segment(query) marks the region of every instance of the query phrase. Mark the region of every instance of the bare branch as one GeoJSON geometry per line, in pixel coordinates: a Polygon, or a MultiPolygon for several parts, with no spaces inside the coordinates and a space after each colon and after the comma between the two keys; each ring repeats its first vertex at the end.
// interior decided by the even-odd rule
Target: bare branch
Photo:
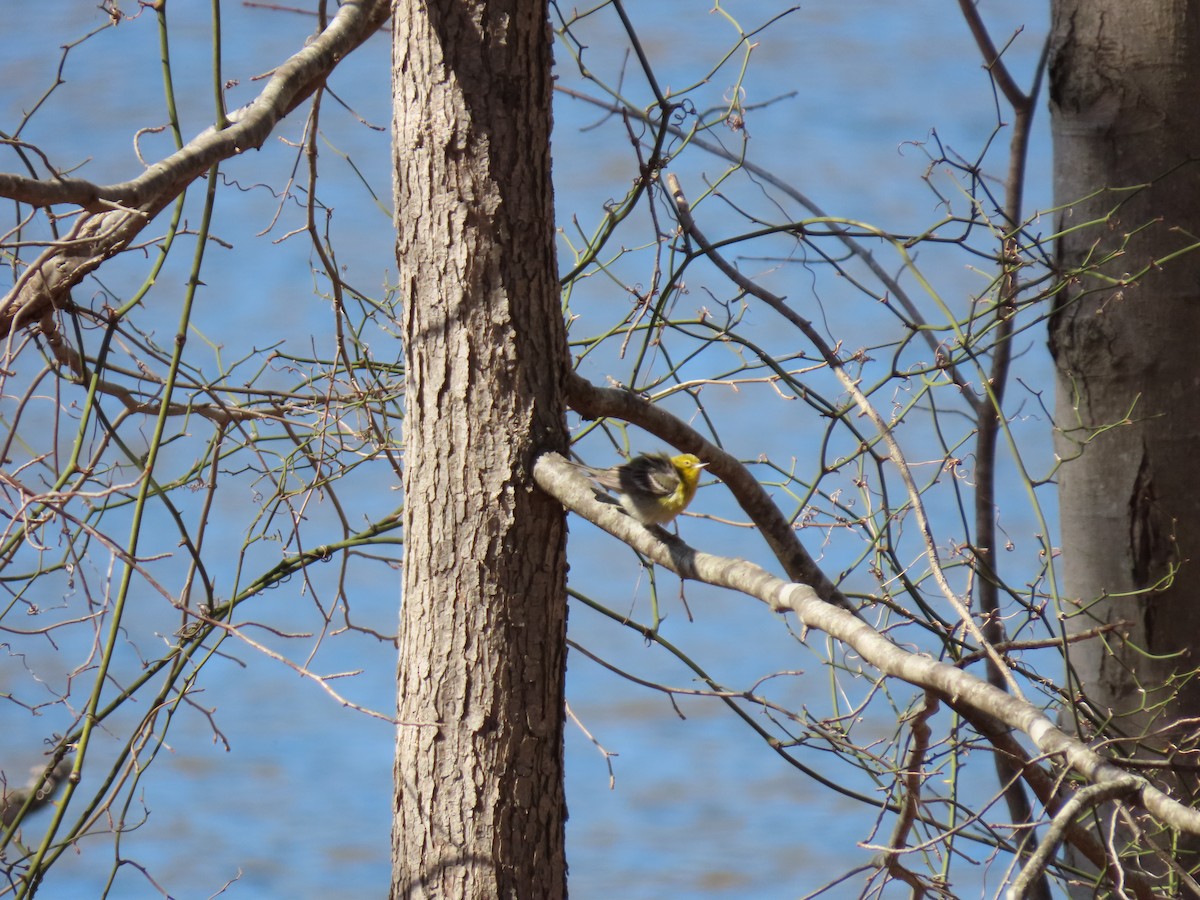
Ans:
{"type": "Polygon", "coordinates": [[[798,539],[792,527],[758,482],[736,458],[705,438],[661,406],[657,406],[629,391],[598,387],[572,371],[568,377],[568,402],[575,411],[587,418],[613,417],[636,424],[683,451],[694,453],[710,464],[709,471],[720,476],[755,525],[790,578],[812,585],[822,599],[855,613],[855,606],[824,573],[798,539]]]}
{"type": "Polygon", "coordinates": [[[533,470],[537,484],[569,508],[680,577],[734,590],[761,600],[776,612],[793,612],[804,626],[817,629],[852,648],[860,658],[886,676],[891,676],[952,701],[956,709],[965,709],[994,719],[1027,735],[1045,755],[1056,758],[1092,784],[1133,784],[1130,800],[1172,827],[1200,835],[1200,812],[1176,801],[1144,779],[1127,773],[1057,726],[1041,709],[949,664],[902,648],[847,612],[821,599],[810,585],[785,582],[750,562],[698,552],[677,538],[645,529],[616,506],[599,502],[590,483],[557,453],[540,456],[533,470]]]}
{"type": "Polygon", "coordinates": [[[342,58],[374,34],[389,14],[390,4],[384,0],[353,0],[342,5],[327,29],[278,68],[255,101],[229,115],[230,126],[221,130],[208,129],[170,156],[149,167],[143,174],[129,181],[103,187],[82,179],[64,178],[45,181],[0,172],[0,196],[41,207],[70,204],[85,210],[64,241],[51,245],[23,272],[8,295],[0,303],[0,332],[7,334],[22,325],[39,320],[49,307],[62,305],[70,289],[106,260],[127,247],[145,226],[189,185],[217,163],[262,145],[278,123],[317,89],[342,58]]]}
{"type": "Polygon", "coordinates": [[[1031,856],[1023,869],[1007,891],[1007,900],[1025,900],[1042,878],[1047,867],[1067,837],[1069,829],[1079,815],[1111,799],[1135,793],[1140,787],[1139,780],[1132,775],[1125,778],[1084,787],[1071,797],[1055,815],[1048,830],[1037,849],[1031,856]]]}

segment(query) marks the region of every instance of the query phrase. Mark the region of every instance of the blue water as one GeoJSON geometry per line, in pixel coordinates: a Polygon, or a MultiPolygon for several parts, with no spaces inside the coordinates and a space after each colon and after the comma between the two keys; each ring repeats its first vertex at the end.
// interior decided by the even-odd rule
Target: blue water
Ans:
{"type": "MultiPolygon", "coordinates": [[[[343,705],[291,668],[231,639],[208,667],[140,784],[125,822],[146,821],[122,837],[119,857],[138,862],[173,898],[207,898],[232,881],[224,896],[251,898],[378,897],[388,887],[393,727],[343,705]]],[[[870,859],[871,815],[788,766],[716,700],[667,696],[638,687],[573,650],[568,661],[570,709],[611,757],[611,765],[574,723],[567,726],[570,888],[575,898],[787,898],[801,896],[870,859]]],[[[919,229],[938,216],[936,201],[922,181],[931,129],[965,157],[977,155],[997,122],[991,89],[957,10],[950,3],[813,0],[759,38],[744,85],[748,105],[796,91],[795,96],[746,113],[752,158],[809,194],[829,211],[902,231],[919,229]]],[[[196,323],[230,361],[283,338],[297,355],[307,352],[307,335],[329,327],[328,304],[314,296],[308,244],[255,236],[268,226],[275,204],[267,189],[292,151],[275,139],[225,169],[247,191],[225,192],[215,230],[234,250],[212,247],[196,323]]],[[[65,85],[25,133],[65,166],[92,159],[81,175],[101,181],[123,180],[139,169],[130,142],[134,128],[162,120],[156,38],[149,13],[71,52],[65,85]]],[[[659,575],[663,633],[732,689],[750,689],[772,673],[771,697],[824,714],[832,691],[819,635],[806,645],[756,602],[695,585],[686,588],[695,623],[684,616],[675,579],[659,575]]],[[[355,215],[335,217],[335,241],[351,281],[373,292],[396,279],[388,220],[338,153],[348,153],[387,205],[390,195],[387,132],[369,131],[331,102],[325,106],[325,200],[355,215]]],[[[0,766],[19,782],[47,737],[69,727],[84,701],[88,673],[77,676],[67,703],[53,704],[92,635],[64,631],[51,640],[0,635],[0,689],[40,707],[35,715],[14,703],[0,703],[0,766]]],[[[555,170],[559,218],[569,235],[574,214],[590,232],[604,202],[628,190],[631,153],[622,123],[565,96],[556,105],[555,170]]],[[[677,88],[696,82],[736,37],[708,2],[672,2],[631,9],[662,85],[677,88]]],[[[741,393],[706,392],[729,449],[742,457],[809,458],[823,425],[808,406],[774,404],[771,388],[747,386],[741,393]]],[[[330,683],[354,704],[387,714],[394,708],[395,651],[389,642],[353,633],[292,642],[253,628],[250,636],[318,673],[362,672],[330,683]]],[[[74,3],[69,11],[0,36],[0,79],[22,87],[0,98],[4,127],[35,100],[59,61],[54,48],[100,22],[100,12],[74,3]]],[[[225,64],[233,106],[246,101],[261,83],[250,80],[303,41],[311,25],[305,17],[226,5],[225,64]]],[[[644,622],[650,619],[648,579],[631,554],[584,523],[571,522],[572,586],[644,622]]],[[[887,340],[895,324],[815,283],[802,265],[746,258],[740,261],[839,335],[854,325],[863,342],[887,340]]],[[[571,605],[571,638],[637,677],[681,687],[701,686],[678,661],[580,604],[571,605]]],[[[189,135],[210,120],[206,4],[174,4],[174,53],[189,135]]],[[[256,600],[246,615],[282,630],[314,631],[312,593],[333,609],[337,563],[317,568],[311,589],[296,579],[256,600]]],[[[93,836],[65,854],[40,894],[49,898],[96,897],[117,855],[102,820],[93,836]]],[[[332,83],[367,121],[388,126],[387,40],[377,37],[332,83]]],[[[354,622],[390,636],[397,620],[399,572],[381,563],[352,569],[347,586],[354,622]]],[[[161,652],[179,621],[160,598],[139,595],[118,670],[126,682],[161,652]]],[[[641,104],[651,101],[634,62],[610,50],[621,29],[607,11],[587,22],[588,65],[641,104]]],[[[1001,42],[1021,23],[1012,59],[1026,81],[1047,23],[1042,2],[981,3],[1001,42]]],[[[231,475],[210,521],[239,523],[209,534],[214,558],[235,559],[256,501],[253,481],[231,475]]],[[[688,519],[682,533],[699,546],[771,563],[751,532],[688,519]]],[[[347,492],[359,505],[354,521],[398,506],[393,474],[381,465],[347,492]]],[[[626,299],[599,277],[579,287],[572,309],[595,321],[626,299]]],[[[141,704],[100,732],[88,772],[98,776],[145,709],[141,704]]],[[[169,341],[183,275],[177,268],[164,274],[161,309],[148,310],[161,342],[169,341]]],[[[1049,205],[1048,148],[1041,118],[1027,197],[1030,209],[1049,205]]],[[[723,164],[697,153],[674,169],[693,198],[724,169],[723,164]]],[[[112,896],[135,899],[162,895],[142,871],[123,864],[112,896]]],[[[980,288],[980,277],[947,253],[943,285],[959,299],[980,288]]],[[[1049,465],[1047,424],[1032,404],[1024,420],[1034,465],[1049,465]]],[[[1001,521],[1019,549],[1029,552],[1038,523],[1018,504],[1001,521]]],[[[141,280],[141,260],[106,268],[103,286],[126,298],[141,280]]],[[[787,6],[772,0],[721,3],[748,28],[787,6]]],[[[695,92],[697,106],[721,104],[737,75],[734,64],[695,92]]],[[[1047,384],[1040,331],[1022,339],[1032,384],[1047,384]]],[[[762,311],[753,311],[747,329],[766,344],[794,342],[762,311]]],[[[701,209],[713,237],[743,226],[710,200],[701,209]]],[[[608,355],[585,364],[589,377],[625,377],[630,363],[608,355]]],[[[701,490],[697,510],[736,517],[719,485],[701,490]]],[[[850,558],[812,533],[804,536],[835,573],[850,558]]],[[[779,211],[737,176],[739,199],[765,216],[779,211]]],[[[830,778],[854,778],[827,755],[812,752],[805,760],[830,778]]],[[[175,553],[177,534],[157,522],[148,547],[175,553]]],[[[327,508],[317,503],[305,511],[317,533],[335,534],[327,508]]],[[[94,594],[105,591],[104,559],[98,552],[86,577],[94,594]]],[[[259,546],[248,572],[278,556],[278,546],[259,546]]],[[[168,138],[144,137],[146,158],[167,152],[168,138]]],[[[234,588],[232,569],[213,573],[222,597],[234,588]]],[[[987,791],[989,760],[966,761],[987,791]]],[[[581,86],[561,51],[560,84],[581,86]]],[[[988,868],[981,865],[964,895],[981,892],[988,868]]],[[[373,346],[381,360],[397,355],[381,334],[373,346]]],[[[857,896],[861,877],[826,896],[857,896]]],[[[299,140],[304,121],[296,116],[281,132],[299,140]]],[[[646,279],[631,262],[629,281],[646,279]]]]}

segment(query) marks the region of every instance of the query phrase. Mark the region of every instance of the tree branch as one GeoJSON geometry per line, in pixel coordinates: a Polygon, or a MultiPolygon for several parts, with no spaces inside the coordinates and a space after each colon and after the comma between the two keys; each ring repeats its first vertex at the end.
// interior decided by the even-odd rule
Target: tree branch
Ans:
{"type": "Polygon", "coordinates": [[[70,289],[107,259],[122,251],[162,209],[174,201],[185,188],[218,162],[262,146],[277,124],[320,86],[341,59],[375,33],[390,13],[390,4],[384,0],[350,0],[342,6],[326,30],[280,66],[254,101],[229,115],[229,128],[205,130],[177,152],[152,165],[136,179],[104,187],[79,178],[36,179],[0,172],[0,197],[41,207],[70,204],[85,210],[64,239],[49,245],[23,273],[7,296],[0,300],[0,333],[9,334],[22,325],[38,320],[52,306],[61,305],[70,289]]]}
{"type": "Polygon", "coordinates": [[[1082,813],[1110,800],[1134,792],[1138,787],[1136,778],[1130,776],[1125,779],[1084,787],[1071,797],[1055,815],[1047,832],[1040,843],[1006,893],[1007,900],[1027,900],[1044,876],[1045,870],[1062,844],[1067,838],[1068,832],[1077,817],[1082,813]]]}
{"type": "Polygon", "coordinates": [[[857,407],[874,425],[888,450],[888,456],[896,468],[906,489],[925,547],[925,552],[935,582],[962,622],[964,629],[974,637],[1004,675],[1010,690],[1020,696],[1020,688],[973,618],[967,602],[954,591],[945,575],[929,518],[909,466],[889,425],[863,392],[856,381],[849,373],[835,348],[829,345],[809,321],[794,311],[783,298],[772,293],[744,275],[723,257],[699,229],[692,216],[689,204],[676,176],[672,174],[667,176],[667,185],[673,197],[681,228],[699,247],[703,255],[743,291],[765,303],[801,332],[817,350],[857,407]]]}
{"type": "Polygon", "coordinates": [[[855,606],[824,573],[801,543],[790,524],[759,483],[735,457],[707,440],[685,423],[662,408],[627,390],[597,387],[574,371],[567,378],[568,403],[573,410],[588,419],[611,417],[634,423],[682,451],[694,453],[709,464],[709,471],[719,476],[756,527],[789,578],[812,586],[822,600],[840,606],[857,615],[855,606]]]}
{"type": "Polygon", "coordinates": [[[1027,735],[1044,755],[1055,758],[1091,784],[1128,784],[1129,800],[1169,827],[1200,835],[1200,812],[1177,802],[1139,776],[1132,776],[1057,726],[1041,709],[952,665],[904,649],[846,611],[824,601],[810,585],[783,581],[750,562],[700,552],[661,530],[647,530],[613,504],[600,503],[590,482],[563,458],[551,452],[540,457],[533,468],[536,483],[568,508],[681,577],[733,590],[758,599],[778,613],[793,613],[805,627],[818,629],[854,650],[859,657],[882,674],[935,693],[957,709],[992,718],[1027,735]]]}

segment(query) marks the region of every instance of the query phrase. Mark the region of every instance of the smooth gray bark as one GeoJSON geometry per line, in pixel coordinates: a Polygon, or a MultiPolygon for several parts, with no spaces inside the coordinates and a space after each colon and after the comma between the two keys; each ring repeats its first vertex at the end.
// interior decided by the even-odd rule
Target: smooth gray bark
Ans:
{"type": "MultiPolygon", "coordinates": [[[[1093,709],[1093,722],[1074,722],[1089,737],[1099,727],[1112,755],[1195,765],[1196,725],[1177,722],[1182,717],[1200,715],[1200,682],[1193,678],[1200,632],[1200,483],[1195,465],[1200,414],[1200,254],[1190,253],[1157,265],[1200,235],[1200,125],[1195,110],[1200,91],[1200,18],[1196,4],[1181,0],[1053,0],[1050,88],[1055,154],[1055,193],[1062,212],[1058,259],[1064,275],[1078,275],[1057,306],[1050,331],[1057,372],[1057,440],[1062,528],[1063,610],[1068,630],[1076,633],[1104,623],[1126,623],[1106,639],[1072,646],[1073,691],[1093,709]],[[1103,260],[1098,273],[1082,271],[1103,260]]],[[[1184,800],[1193,800],[1194,778],[1165,776],[1165,784],[1184,800]]],[[[1166,869],[1161,859],[1138,862],[1160,875],[1166,869]]],[[[1195,858],[1183,855],[1178,862],[1193,869],[1195,858]]],[[[1170,836],[1159,834],[1155,840],[1169,847],[1170,836]]]]}

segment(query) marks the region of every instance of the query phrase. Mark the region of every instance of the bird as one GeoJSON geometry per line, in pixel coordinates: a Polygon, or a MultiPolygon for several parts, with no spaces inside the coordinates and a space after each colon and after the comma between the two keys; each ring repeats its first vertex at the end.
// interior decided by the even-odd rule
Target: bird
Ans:
{"type": "Polygon", "coordinates": [[[641,524],[649,526],[669,523],[689,505],[695,495],[700,474],[707,465],[692,454],[669,455],[663,452],[652,452],[638,455],[626,463],[606,469],[600,469],[580,464],[573,464],[604,489],[613,493],[626,512],[641,524]]]}

